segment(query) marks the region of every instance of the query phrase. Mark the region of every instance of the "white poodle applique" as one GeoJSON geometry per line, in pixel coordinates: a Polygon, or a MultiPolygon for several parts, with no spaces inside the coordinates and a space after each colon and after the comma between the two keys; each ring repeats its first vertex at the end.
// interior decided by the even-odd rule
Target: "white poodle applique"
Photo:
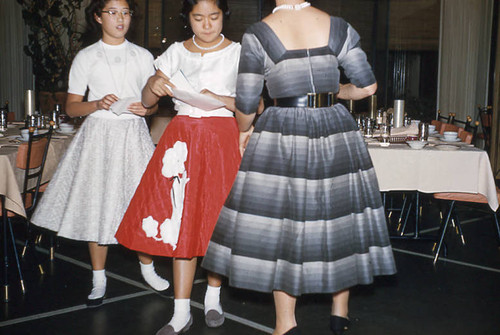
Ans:
{"type": "Polygon", "coordinates": [[[161,171],[163,176],[167,178],[174,178],[171,191],[172,217],[168,218],[158,227],[158,222],[152,216],[142,219],[142,228],[148,238],[152,238],[156,240],[171,245],[174,251],[176,249],[179,235],[183,209],[184,204],[185,188],[190,179],[188,178],[184,163],[187,159],[187,146],[185,142],[177,141],[172,148],[167,149],[162,160],[163,166],[161,171]],[[158,229],[160,237],[158,237],[158,229]]]}

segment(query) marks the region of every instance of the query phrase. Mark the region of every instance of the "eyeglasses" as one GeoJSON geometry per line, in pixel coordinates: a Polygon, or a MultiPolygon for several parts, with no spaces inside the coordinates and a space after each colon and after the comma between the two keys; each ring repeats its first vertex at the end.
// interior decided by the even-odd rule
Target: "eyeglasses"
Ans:
{"type": "Polygon", "coordinates": [[[125,10],[121,11],[115,10],[103,10],[102,13],[106,13],[110,15],[110,17],[115,18],[117,18],[118,17],[118,13],[120,13],[124,16],[122,17],[132,17],[134,12],[135,11],[129,10],[125,10]]]}

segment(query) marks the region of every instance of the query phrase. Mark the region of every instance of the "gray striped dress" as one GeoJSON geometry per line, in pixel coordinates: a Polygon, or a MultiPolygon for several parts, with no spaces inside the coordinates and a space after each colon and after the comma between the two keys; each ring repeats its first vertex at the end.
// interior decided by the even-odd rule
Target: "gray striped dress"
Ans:
{"type": "MultiPolygon", "coordinates": [[[[396,272],[393,255],[388,236],[384,211],[374,169],[365,144],[351,115],[340,103],[331,107],[314,109],[269,107],[257,120],[253,134],[245,151],[236,180],[221,212],[202,265],[206,269],[227,276],[231,286],[265,292],[280,290],[296,296],[306,293],[331,293],[359,284],[370,284],[376,275],[390,275],[396,272]]],[[[271,98],[298,96],[313,92],[339,92],[339,65],[343,68],[347,77],[358,87],[365,87],[376,82],[374,76],[359,43],[359,34],[341,18],[332,17],[329,42],[328,46],[304,50],[287,50],[267,24],[260,22],[250,26],[243,38],[237,86],[236,107],[245,114],[255,113],[264,81],[271,98]]]]}

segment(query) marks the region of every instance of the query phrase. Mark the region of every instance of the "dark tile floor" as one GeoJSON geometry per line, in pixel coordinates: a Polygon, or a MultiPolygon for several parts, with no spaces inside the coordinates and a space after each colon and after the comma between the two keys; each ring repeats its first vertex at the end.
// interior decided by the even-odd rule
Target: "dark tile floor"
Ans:
{"type": "MultiPolygon", "coordinates": [[[[458,237],[451,230],[447,237],[447,257],[441,257],[436,267],[432,265],[431,241],[392,240],[398,271],[396,276],[377,278],[373,285],[356,287],[351,290],[350,313],[353,323],[347,334],[358,335],[467,334],[500,335],[500,256],[491,213],[483,209],[463,208],[459,211],[466,239],[466,246],[461,245],[458,237]]],[[[21,296],[14,264],[11,264],[9,276],[11,299],[8,303],[1,303],[0,334],[91,334],[95,335],[120,334],[153,334],[169,320],[173,310],[173,299],[149,290],[144,286],[135,254],[118,245],[110,249],[107,271],[108,279],[107,299],[102,307],[90,309],[83,304],[90,289],[91,275],[86,244],[58,238],[56,260],[49,262],[44,242],[38,252],[46,274],[40,275],[29,256],[22,263],[27,294],[21,296]]],[[[202,303],[206,284],[201,268],[197,274],[192,296],[192,310],[195,322],[188,334],[212,335],[233,334],[271,334],[274,321],[274,308],[270,295],[223,287],[222,299],[226,314],[226,323],[218,329],[209,329],[204,324],[202,303]]],[[[300,298],[297,309],[297,319],[303,334],[329,335],[328,322],[330,299],[327,295],[308,295],[300,298]]],[[[423,213],[422,228],[428,234],[436,234],[438,220],[436,210],[432,209],[423,213]]],[[[171,261],[159,258],[155,260],[159,273],[172,280],[171,261]]],[[[391,234],[396,234],[391,223],[391,234]]]]}

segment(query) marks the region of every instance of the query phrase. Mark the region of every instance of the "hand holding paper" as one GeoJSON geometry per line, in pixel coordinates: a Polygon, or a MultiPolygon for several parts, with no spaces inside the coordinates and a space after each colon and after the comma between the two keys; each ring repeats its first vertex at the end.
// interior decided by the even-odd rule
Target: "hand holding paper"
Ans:
{"type": "Polygon", "coordinates": [[[136,97],[127,97],[129,98],[120,99],[112,104],[110,107],[110,110],[117,115],[126,114],[131,114],[133,113],[128,110],[129,105],[135,102],[140,102],[141,100],[140,98],[136,97]]]}

